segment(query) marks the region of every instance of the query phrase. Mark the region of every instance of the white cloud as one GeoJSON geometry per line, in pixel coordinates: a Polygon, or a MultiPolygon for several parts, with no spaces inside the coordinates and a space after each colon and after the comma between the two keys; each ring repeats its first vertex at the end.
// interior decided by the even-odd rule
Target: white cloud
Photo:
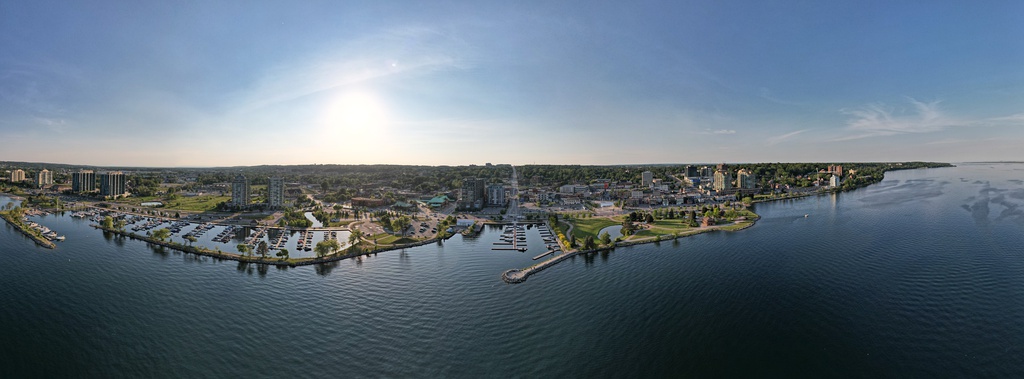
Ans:
{"type": "Polygon", "coordinates": [[[727,129],[723,129],[715,130],[705,129],[705,133],[703,134],[718,134],[723,135],[732,134],[736,134],[736,130],[727,129]]]}

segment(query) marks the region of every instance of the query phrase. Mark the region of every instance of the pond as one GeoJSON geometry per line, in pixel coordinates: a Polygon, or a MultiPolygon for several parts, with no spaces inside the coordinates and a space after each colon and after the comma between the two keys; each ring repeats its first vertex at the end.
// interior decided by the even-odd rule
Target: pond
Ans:
{"type": "Polygon", "coordinates": [[[612,240],[622,236],[621,229],[623,225],[614,225],[603,228],[599,231],[597,235],[600,236],[604,233],[607,232],[612,240]]]}

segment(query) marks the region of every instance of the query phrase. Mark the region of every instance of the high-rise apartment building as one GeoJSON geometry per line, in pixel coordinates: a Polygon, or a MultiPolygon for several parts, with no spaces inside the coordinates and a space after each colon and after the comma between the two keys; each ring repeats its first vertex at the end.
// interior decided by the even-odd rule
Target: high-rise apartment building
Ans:
{"type": "Polygon", "coordinates": [[[42,169],[37,175],[37,186],[39,187],[48,186],[53,184],[53,179],[52,172],[46,169],[42,169]]]}
{"type": "Polygon", "coordinates": [[[756,188],[757,183],[755,174],[751,171],[745,169],[741,169],[737,174],[737,186],[742,189],[752,189],[756,188]]]}
{"type": "Polygon", "coordinates": [[[283,178],[277,177],[270,177],[267,189],[267,205],[272,208],[282,208],[284,205],[284,185],[283,178]]]}
{"type": "Polygon", "coordinates": [[[732,175],[728,170],[726,165],[720,164],[714,174],[713,188],[717,191],[727,191],[732,189],[732,175]]]}
{"type": "Polygon", "coordinates": [[[232,205],[238,207],[248,207],[250,204],[250,185],[248,179],[242,174],[237,175],[232,183],[232,205]]]}
{"type": "Polygon", "coordinates": [[[96,180],[95,173],[91,170],[82,170],[72,174],[72,191],[76,193],[93,192],[96,188],[96,180]]]}
{"type": "Polygon", "coordinates": [[[483,207],[486,193],[485,190],[485,183],[484,179],[478,178],[463,178],[462,192],[462,196],[460,200],[460,206],[464,209],[479,209],[483,207]]]}
{"type": "Polygon", "coordinates": [[[112,172],[107,172],[100,175],[100,195],[103,196],[117,197],[122,196],[126,193],[126,177],[124,173],[119,171],[110,171],[112,172]]]}
{"type": "Polygon", "coordinates": [[[505,196],[504,185],[500,184],[491,184],[487,186],[487,202],[489,206],[496,206],[500,207],[505,205],[505,196]]]}
{"type": "Polygon", "coordinates": [[[11,174],[10,179],[12,183],[24,181],[25,177],[25,174],[23,170],[19,169],[14,169],[16,170],[11,171],[11,174]]]}

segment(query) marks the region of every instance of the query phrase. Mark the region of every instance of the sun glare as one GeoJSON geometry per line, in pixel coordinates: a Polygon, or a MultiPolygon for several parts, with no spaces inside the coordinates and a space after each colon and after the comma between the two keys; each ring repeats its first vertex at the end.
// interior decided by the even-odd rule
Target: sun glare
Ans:
{"type": "Polygon", "coordinates": [[[324,135],[330,140],[323,142],[336,143],[339,138],[348,143],[368,143],[384,136],[388,122],[388,113],[382,101],[374,95],[366,92],[350,92],[341,95],[330,102],[325,110],[322,126],[324,135]]]}

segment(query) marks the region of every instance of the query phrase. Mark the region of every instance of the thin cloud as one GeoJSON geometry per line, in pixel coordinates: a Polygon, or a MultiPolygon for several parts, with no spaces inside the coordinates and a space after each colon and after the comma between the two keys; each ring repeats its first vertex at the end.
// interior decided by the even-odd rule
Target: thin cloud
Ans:
{"type": "Polygon", "coordinates": [[[315,58],[281,67],[267,74],[256,82],[252,89],[246,92],[239,108],[243,113],[341,87],[355,85],[395,75],[463,67],[465,63],[449,51],[460,51],[449,46],[460,42],[431,29],[421,28],[404,28],[369,36],[334,50],[342,52],[335,56],[315,58]]]}
{"type": "Polygon", "coordinates": [[[781,135],[769,138],[767,140],[768,145],[774,145],[784,141],[790,138],[810,130],[811,129],[803,129],[781,135]]]}
{"type": "Polygon", "coordinates": [[[705,129],[705,132],[702,134],[712,134],[725,135],[736,134],[736,130],[727,129],[723,129],[715,130],[705,129]]]}
{"type": "Polygon", "coordinates": [[[847,129],[855,134],[835,139],[838,141],[905,134],[914,134],[935,132],[952,127],[961,127],[975,125],[975,121],[957,119],[946,115],[939,107],[940,102],[936,101],[927,103],[908,98],[913,107],[911,111],[899,110],[879,104],[873,104],[855,109],[845,109],[840,111],[845,114],[851,116],[847,123],[847,129]]]}

